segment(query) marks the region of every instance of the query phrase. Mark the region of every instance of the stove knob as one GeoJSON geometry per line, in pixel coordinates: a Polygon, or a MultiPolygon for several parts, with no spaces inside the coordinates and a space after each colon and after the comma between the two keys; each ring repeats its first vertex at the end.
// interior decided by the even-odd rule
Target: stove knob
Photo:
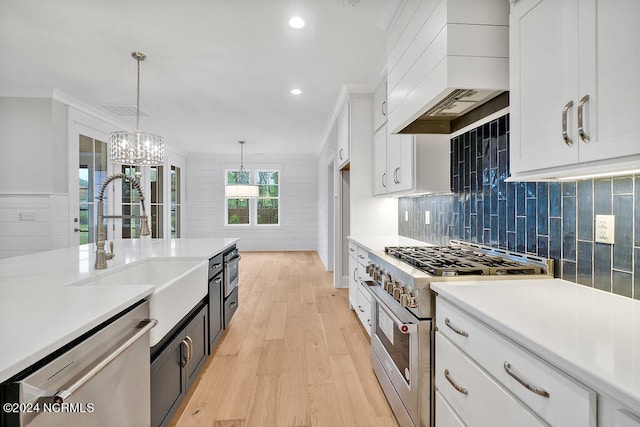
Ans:
{"type": "Polygon", "coordinates": [[[402,287],[400,286],[394,286],[393,289],[393,298],[398,301],[400,301],[402,291],[402,287]]]}
{"type": "Polygon", "coordinates": [[[409,298],[410,294],[406,293],[401,293],[400,298],[400,302],[403,308],[404,307],[408,307],[409,305],[409,298]]]}
{"type": "Polygon", "coordinates": [[[409,294],[408,299],[408,307],[411,308],[417,308],[418,306],[417,302],[417,298],[415,295],[411,294],[409,294]]]}

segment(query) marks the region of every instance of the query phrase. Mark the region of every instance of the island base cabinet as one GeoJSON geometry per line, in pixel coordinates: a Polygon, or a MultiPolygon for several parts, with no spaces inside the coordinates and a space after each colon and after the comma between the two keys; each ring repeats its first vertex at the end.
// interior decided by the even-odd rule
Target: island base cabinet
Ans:
{"type": "Polygon", "coordinates": [[[209,301],[208,305],[209,309],[209,354],[212,354],[218,341],[220,338],[224,329],[223,306],[222,283],[223,285],[223,274],[221,273],[209,281],[209,301]]]}
{"type": "Polygon", "coordinates": [[[208,309],[206,303],[193,315],[187,316],[188,322],[175,333],[174,337],[151,363],[151,427],[167,426],[173,415],[207,359],[208,339],[208,309]]]}
{"type": "Polygon", "coordinates": [[[228,329],[231,320],[234,314],[238,307],[238,288],[236,287],[228,297],[224,301],[224,326],[225,330],[228,329]]]}

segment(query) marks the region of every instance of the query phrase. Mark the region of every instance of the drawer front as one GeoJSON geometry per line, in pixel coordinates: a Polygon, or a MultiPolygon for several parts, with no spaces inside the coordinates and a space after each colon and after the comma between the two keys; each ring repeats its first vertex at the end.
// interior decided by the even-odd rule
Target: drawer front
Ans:
{"type": "Polygon", "coordinates": [[[356,311],[360,320],[368,334],[371,335],[371,305],[370,296],[368,292],[365,290],[358,288],[358,301],[356,311]]]}
{"type": "Polygon", "coordinates": [[[357,259],[358,246],[353,242],[349,240],[348,245],[349,255],[352,256],[357,259]]]}
{"type": "Polygon", "coordinates": [[[219,254],[209,260],[209,267],[208,278],[211,279],[221,272],[222,272],[223,268],[223,255],[219,254]]]}
{"type": "Polygon", "coordinates": [[[357,247],[357,259],[359,263],[364,265],[365,266],[369,264],[369,255],[367,250],[361,247],[357,247]]]}
{"type": "Polygon", "coordinates": [[[527,408],[500,385],[440,333],[436,333],[436,388],[441,393],[469,427],[480,426],[486,427],[501,426],[538,427],[546,425],[527,408]]]}
{"type": "Polygon", "coordinates": [[[543,419],[551,425],[595,427],[596,421],[596,393],[550,365],[525,349],[462,311],[445,300],[438,298],[436,306],[436,318],[438,331],[451,340],[485,370],[543,419]],[[524,383],[538,388],[539,393],[529,390],[524,383]],[[548,397],[538,394],[548,392],[548,397]]]}
{"type": "Polygon", "coordinates": [[[464,423],[455,412],[453,409],[439,391],[436,391],[435,396],[435,425],[438,427],[467,427],[464,423]]]}

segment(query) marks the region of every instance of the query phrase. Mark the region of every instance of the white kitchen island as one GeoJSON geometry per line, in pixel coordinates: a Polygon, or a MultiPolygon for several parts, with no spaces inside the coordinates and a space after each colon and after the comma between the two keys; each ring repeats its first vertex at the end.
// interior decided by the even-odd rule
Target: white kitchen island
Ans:
{"type": "MultiPolygon", "coordinates": [[[[78,282],[89,281],[112,273],[125,265],[151,258],[190,258],[205,261],[235,244],[238,239],[232,238],[213,239],[153,239],[123,240],[115,243],[114,249],[115,257],[108,262],[107,270],[94,270],[95,248],[93,244],[42,252],[0,260],[0,311],[2,318],[0,325],[0,382],[5,381],[137,302],[153,294],[155,286],[134,284],[121,285],[115,284],[95,286],[68,286],[78,282]]],[[[207,285],[204,280],[203,290],[207,285]]]]}
{"type": "MultiPolygon", "coordinates": [[[[553,416],[564,417],[563,425],[608,426],[640,426],[640,301],[634,300],[562,280],[522,280],[491,282],[461,282],[431,283],[431,289],[438,293],[437,308],[438,333],[445,351],[461,352],[459,359],[493,381],[512,398],[524,404],[525,409],[552,425],[558,425],[553,416]],[[553,401],[558,398],[565,399],[575,392],[575,407],[585,412],[573,411],[566,402],[554,413],[553,401]],[[526,383],[540,388],[534,393],[510,375],[508,369],[526,383]],[[573,422],[583,416],[581,424],[573,422]],[[541,396],[545,390],[550,396],[541,396]]],[[[467,396],[450,387],[448,381],[453,378],[460,387],[465,387],[465,375],[473,369],[458,366],[444,358],[436,359],[436,372],[448,368],[446,376],[440,376],[438,397],[443,395],[454,411],[464,412],[471,405],[465,405],[474,393],[470,387],[467,396]]]]}

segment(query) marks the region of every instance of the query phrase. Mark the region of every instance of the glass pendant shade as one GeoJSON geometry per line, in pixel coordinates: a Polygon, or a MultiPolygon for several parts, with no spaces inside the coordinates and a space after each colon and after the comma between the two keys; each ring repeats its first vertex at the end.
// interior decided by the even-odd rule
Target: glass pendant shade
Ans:
{"type": "Polygon", "coordinates": [[[164,138],[160,136],[148,133],[135,131],[117,131],[111,133],[109,146],[110,158],[115,163],[145,166],[155,166],[164,164],[164,138]]]}
{"type": "Polygon", "coordinates": [[[116,131],[110,134],[109,149],[111,162],[129,165],[142,166],[158,166],[164,164],[164,138],[160,136],[139,131],[140,115],[140,61],[144,61],[147,57],[142,53],[138,52],[134,52],[130,55],[137,61],[137,88],[136,123],[136,131],[116,131]]]}
{"type": "MultiPolygon", "coordinates": [[[[234,184],[227,184],[225,187],[225,197],[228,198],[244,199],[251,198],[255,198],[259,197],[259,187],[256,185],[250,185],[250,176],[247,174],[246,182],[234,184]]],[[[241,147],[241,164],[239,170],[240,174],[247,173],[244,169],[243,162],[243,146],[245,143],[245,141],[238,141],[241,147]]]]}
{"type": "Polygon", "coordinates": [[[258,186],[254,185],[237,184],[235,185],[232,184],[225,187],[225,196],[228,198],[237,198],[241,199],[250,198],[257,198],[259,195],[258,186]]]}

